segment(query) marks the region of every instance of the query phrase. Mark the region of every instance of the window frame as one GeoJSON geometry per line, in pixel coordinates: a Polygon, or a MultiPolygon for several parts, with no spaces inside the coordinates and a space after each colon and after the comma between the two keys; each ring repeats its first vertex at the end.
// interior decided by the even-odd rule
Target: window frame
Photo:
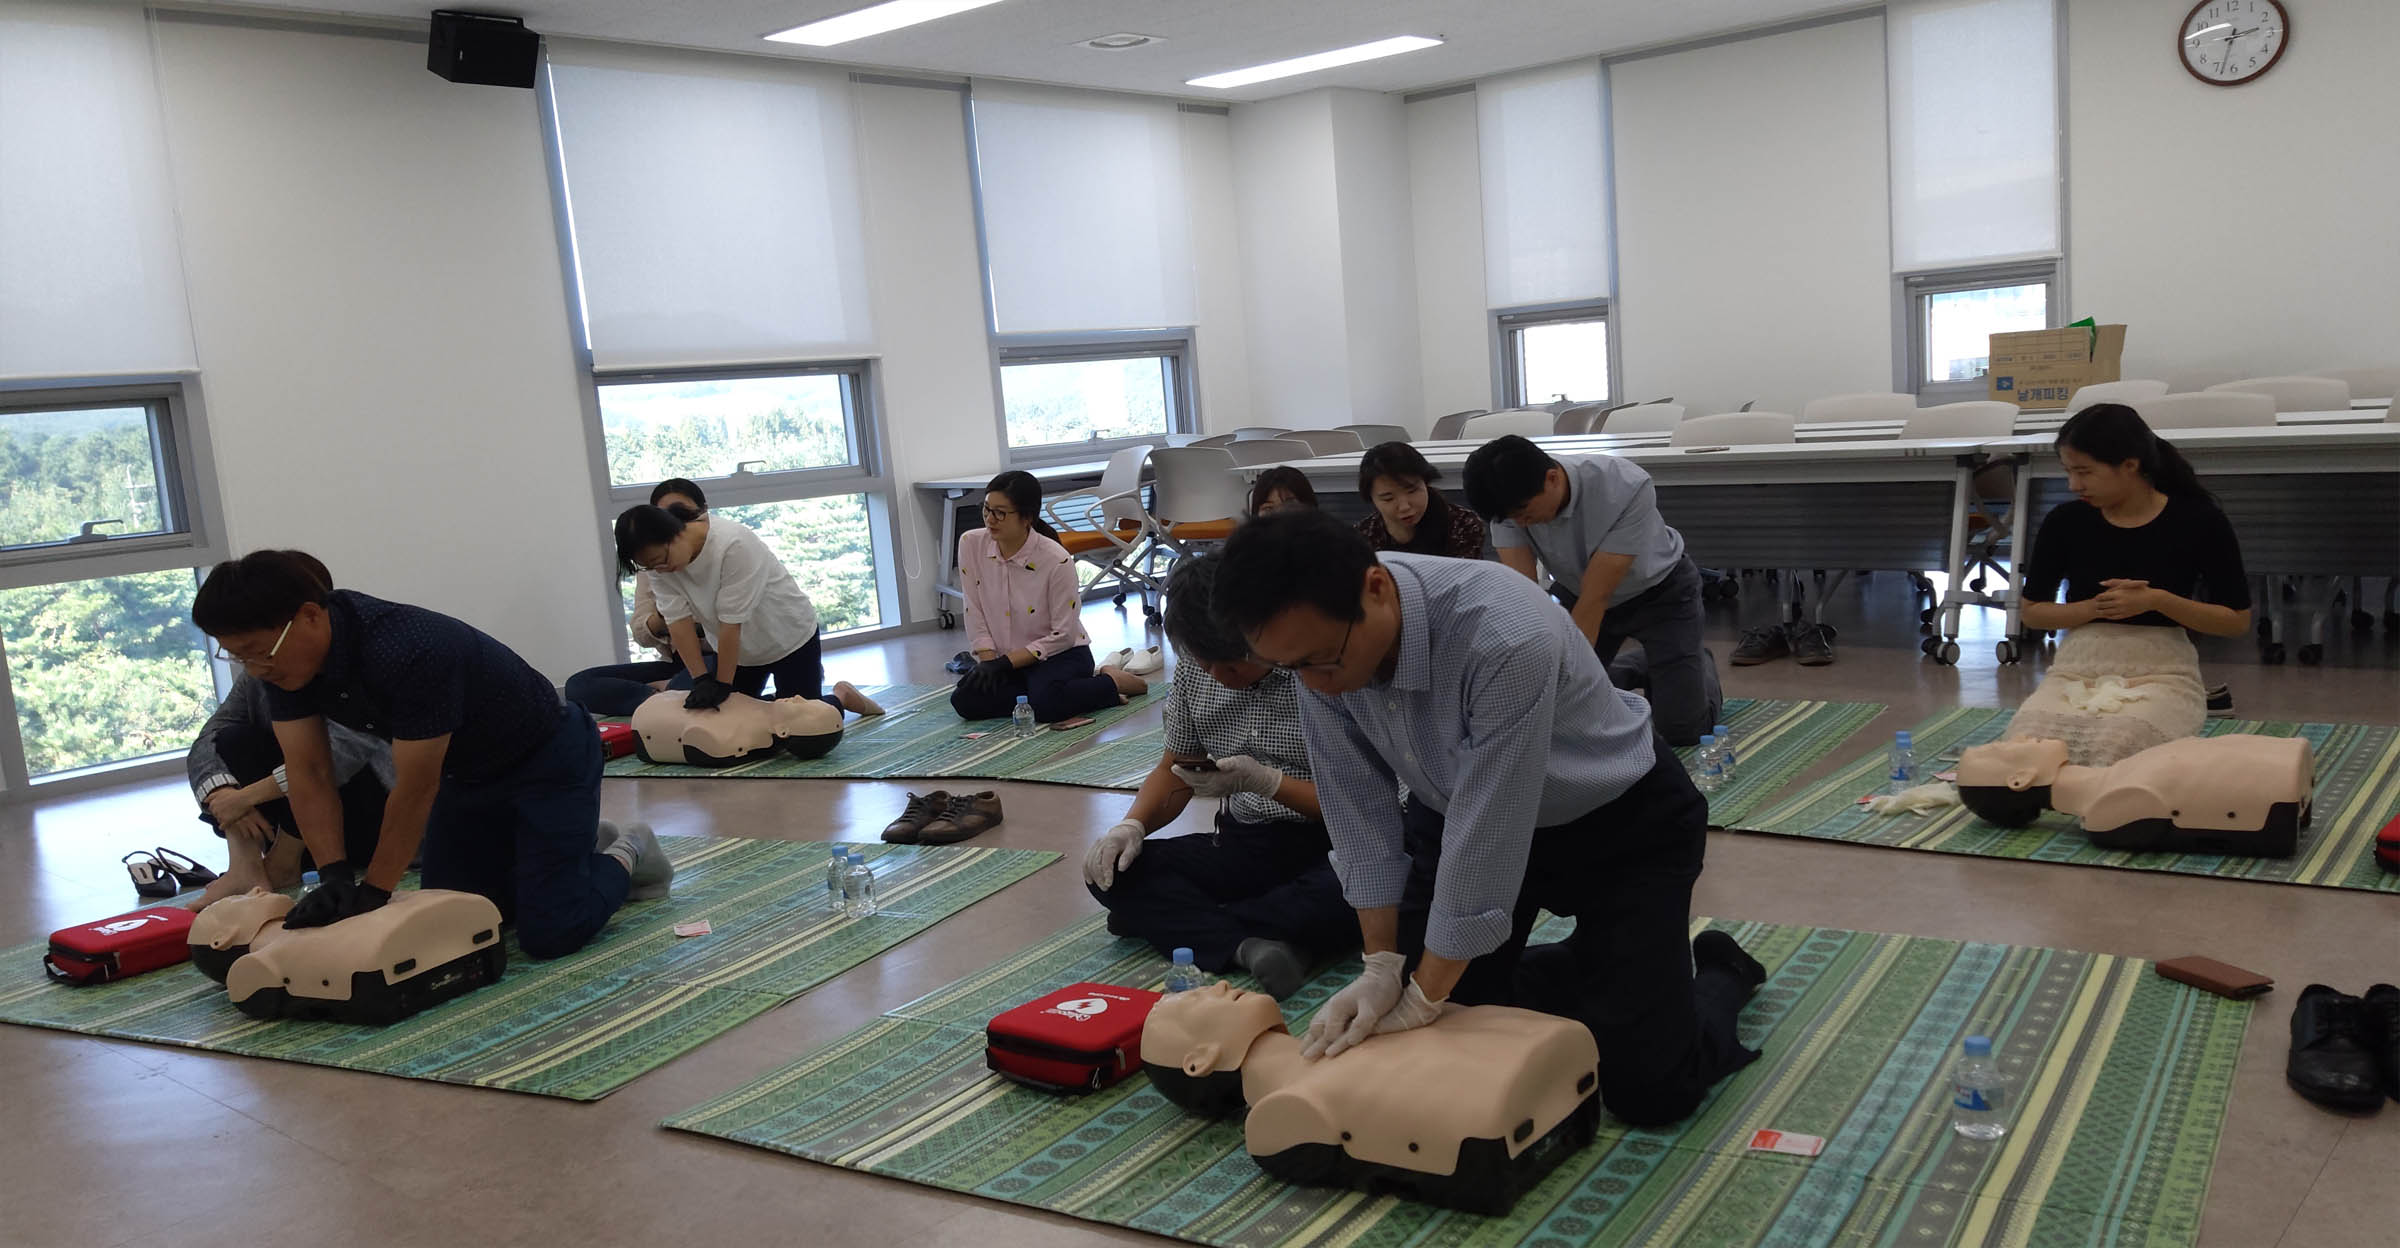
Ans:
{"type": "Polygon", "coordinates": [[[1537,406],[1556,401],[1553,397],[1535,401],[1525,394],[1520,331],[1532,327],[1554,324],[1599,321],[1607,336],[1606,362],[1610,393],[1594,398],[1570,397],[1573,403],[1615,404],[1622,389],[1621,351],[1612,298],[1601,298],[1492,309],[1490,313],[1495,411],[1537,406]]]}
{"type": "Polygon", "coordinates": [[[1014,469],[1106,458],[1121,449],[1155,443],[1164,436],[1199,432],[1197,333],[1192,327],[1069,334],[993,335],[993,385],[997,434],[1004,465],[1014,469]],[[1162,433],[1016,447],[1011,444],[1003,371],[1010,366],[1043,363],[1077,363],[1162,357],[1169,371],[1167,429],[1162,433]]]}
{"type": "MultiPolygon", "coordinates": [[[[86,542],[56,541],[0,550],[0,589],[17,589],[182,569],[193,573],[195,589],[204,570],[230,557],[225,541],[222,505],[207,427],[206,407],[196,374],[161,373],[110,377],[27,379],[0,383],[0,411],[58,410],[139,404],[151,408],[152,452],[167,514],[181,523],[175,531],[86,542]]],[[[0,805],[83,792],[130,780],[150,779],[182,772],[182,750],[62,771],[37,779],[29,775],[5,637],[0,639],[0,805]]],[[[216,693],[221,699],[232,683],[224,664],[208,661],[216,693]]]]}
{"type": "Polygon", "coordinates": [[[1896,337],[1895,383],[1900,392],[1916,395],[1925,405],[1984,399],[1989,387],[1985,377],[1957,380],[1928,380],[1925,356],[1928,345],[1929,296],[2037,284],[2044,287],[2045,328],[2057,328],[2062,304],[2062,261],[2046,259],[1930,270],[1894,275],[1896,321],[1901,330],[1896,337]]]}
{"type": "Polygon", "coordinates": [[[822,633],[826,641],[866,635],[905,624],[898,582],[894,506],[895,485],[880,409],[880,385],[873,359],[859,359],[586,371],[596,494],[603,512],[600,518],[613,637],[621,654],[630,642],[621,588],[622,584],[606,531],[623,508],[648,502],[656,480],[619,485],[609,461],[599,395],[609,385],[726,380],[759,377],[832,376],[843,378],[842,399],[851,463],[826,467],[756,471],[738,464],[733,472],[691,479],[707,493],[710,508],[793,502],[856,493],[865,497],[874,566],[878,622],[867,627],[822,633]]]}

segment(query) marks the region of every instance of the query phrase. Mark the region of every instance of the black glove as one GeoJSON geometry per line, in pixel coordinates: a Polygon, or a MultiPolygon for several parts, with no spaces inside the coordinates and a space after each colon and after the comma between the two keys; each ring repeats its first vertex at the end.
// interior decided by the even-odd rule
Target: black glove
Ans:
{"type": "Polygon", "coordinates": [[[284,928],[295,929],[322,926],[379,908],[391,899],[388,891],[356,880],[354,867],[344,861],[319,866],[320,885],[303,897],[285,916],[284,928]]]}
{"type": "Polygon", "coordinates": [[[961,681],[961,687],[971,692],[985,692],[999,687],[1007,676],[1015,670],[1013,665],[1004,654],[978,663],[961,681]]]}
{"type": "Polygon", "coordinates": [[[699,710],[715,709],[725,702],[734,692],[733,687],[712,675],[705,674],[696,678],[684,704],[686,709],[699,710]]]}

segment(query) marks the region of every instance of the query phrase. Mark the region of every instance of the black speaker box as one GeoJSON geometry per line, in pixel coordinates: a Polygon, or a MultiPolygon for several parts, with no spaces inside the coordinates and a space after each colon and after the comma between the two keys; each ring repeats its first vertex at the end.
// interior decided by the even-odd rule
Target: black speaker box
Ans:
{"type": "Polygon", "coordinates": [[[520,18],[438,9],[432,13],[427,68],[449,82],[531,88],[535,82],[540,36],[526,28],[520,18]]]}

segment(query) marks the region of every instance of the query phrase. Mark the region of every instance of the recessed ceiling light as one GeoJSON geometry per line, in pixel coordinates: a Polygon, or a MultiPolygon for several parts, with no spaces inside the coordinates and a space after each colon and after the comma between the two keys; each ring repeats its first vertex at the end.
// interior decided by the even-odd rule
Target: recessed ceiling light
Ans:
{"type": "Polygon", "coordinates": [[[1438,46],[1442,39],[1417,36],[1399,36],[1362,44],[1326,51],[1188,80],[1186,85],[1220,89],[1233,88],[1438,46]]]}
{"type": "Polygon", "coordinates": [[[1000,0],[887,0],[887,2],[764,36],[767,40],[821,47],[831,46],[942,18],[995,3],[1000,0]]]}
{"type": "Polygon", "coordinates": [[[1109,51],[1124,50],[1153,45],[1164,41],[1162,37],[1128,32],[1100,36],[1077,42],[1074,46],[1092,50],[1109,51]]]}

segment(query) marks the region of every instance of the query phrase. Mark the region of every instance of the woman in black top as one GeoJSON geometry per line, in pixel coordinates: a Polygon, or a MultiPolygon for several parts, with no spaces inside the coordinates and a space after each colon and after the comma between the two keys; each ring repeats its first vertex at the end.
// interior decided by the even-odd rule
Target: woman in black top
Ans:
{"type": "Polygon", "coordinates": [[[1364,454],[1359,471],[1359,494],[1374,510],[1358,527],[1375,550],[1447,556],[1468,559],[1483,559],[1486,543],[1486,523],[1470,509],[1452,505],[1434,484],[1441,474],[1409,443],[1395,441],[1378,445],[1364,454]]]}
{"type": "Polygon", "coordinates": [[[2046,678],[2012,722],[2009,737],[2064,739],[2075,763],[2101,766],[2163,742],[2199,733],[2207,712],[2195,651],[2184,629],[2225,637],[2250,629],[2250,591],[2235,533],[2182,456],[2124,404],[2099,404],[2072,416],[2060,431],[2055,445],[2077,500],[2055,508],[2042,522],[2028,562],[2022,620],[2031,628],[2068,630],[2046,678]]]}

